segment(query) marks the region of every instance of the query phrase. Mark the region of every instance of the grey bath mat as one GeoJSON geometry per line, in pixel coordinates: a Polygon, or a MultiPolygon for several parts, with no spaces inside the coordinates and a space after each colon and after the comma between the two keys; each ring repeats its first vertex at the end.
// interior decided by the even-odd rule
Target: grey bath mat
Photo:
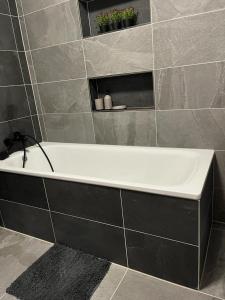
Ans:
{"type": "Polygon", "coordinates": [[[85,300],[89,299],[107,272],[110,266],[109,262],[105,260],[99,259],[91,255],[59,245],[54,245],[41,257],[21,275],[15,280],[7,290],[8,293],[22,300],[74,300],[85,300]]]}

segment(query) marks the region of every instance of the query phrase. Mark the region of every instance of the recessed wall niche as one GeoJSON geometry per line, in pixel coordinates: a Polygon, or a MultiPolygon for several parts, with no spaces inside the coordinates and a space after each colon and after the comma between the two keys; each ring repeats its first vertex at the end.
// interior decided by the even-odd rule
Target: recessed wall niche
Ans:
{"type": "MultiPolygon", "coordinates": [[[[126,105],[128,110],[145,109],[155,109],[154,101],[153,78],[152,72],[148,72],[150,73],[145,73],[119,76],[91,79],[89,79],[90,91],[92,103],[92,108],[95,112],[95,99],[99,98],[103,98],[106,94],[110,94],[112,96],[113,106],[126,105]]],[[[107,110],[102,110],[98,112],[105,112],[107,110]]],[[[111,110],[115,112],[117,110],[111,110]]]]}
{"type": "Polygon", "coordinates": [[[132,7],[138,12],[137,25],[145,24],[151,22],[150,11],[150,0],[79,0],[80,14],[83,33],[83,37],[95,36],[99,34],[99,30],[96,22],[96,18],[99,14],[110,11],[114,9],[120,10],[125,8],[132,7]]]}

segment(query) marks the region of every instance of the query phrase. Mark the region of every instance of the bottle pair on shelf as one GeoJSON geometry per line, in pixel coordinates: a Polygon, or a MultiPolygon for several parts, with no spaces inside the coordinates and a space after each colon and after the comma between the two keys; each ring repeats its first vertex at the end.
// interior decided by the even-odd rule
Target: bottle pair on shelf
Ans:
{"type": "Polygon", "coordinates": [[[126,105],[114,106],[113,107],[112,98],[111,96],[107,94],[107,95],[104,96],[104,98],[101,98],[95,99],[95,108],[97,111],[102,110],[121,110],[126,109],[126,105]]]}

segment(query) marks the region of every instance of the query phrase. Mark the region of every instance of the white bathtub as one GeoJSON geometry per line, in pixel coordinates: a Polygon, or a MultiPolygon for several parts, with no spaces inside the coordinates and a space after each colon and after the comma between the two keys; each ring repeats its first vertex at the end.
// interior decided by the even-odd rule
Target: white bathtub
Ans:
{"type": "Polygon", "coordinates": [[[197,200],[201,198],[203,188],[214,154],[213,150],[182,149],[170,148],[159,148],[124,146],[92,145],[56,143],[41,143],[49,157],[56,172],[52,173],[48,164],[43,154],[37,146],[29,147],[28,158],[25,169],[22,168],[22,152],[13,153],[8,159],[0,162],[0,171],[9,172],[46,178],[50,178],[91,184],[145,192],[197,200]]]}

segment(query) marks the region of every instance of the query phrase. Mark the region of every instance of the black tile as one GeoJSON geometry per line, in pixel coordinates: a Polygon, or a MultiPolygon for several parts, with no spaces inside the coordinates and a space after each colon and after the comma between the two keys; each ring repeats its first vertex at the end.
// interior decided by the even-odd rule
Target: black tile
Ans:
{"type": "Polygon", "coordinates": [[[0,87],[0,93],[1,97],[0,106],[0,122],[6,121],[23,117],[29,116],[30,113],[26,94],[25,87],[23,86],[10,86],[8,87],[0,87]]]}
{"type": "Polygon", "coordinates": [[[23,41],[22,37],[21,32],[19,21],[19,18],[17,17],[12,17],[13,26],[15,35],[16,42],[17,46],[17,50],[20,51],[24,51],[23,41]]]}
{"type": "Polygon", "coordinates": [[[38,142],[41,142],[42,140],[42,136],[39,122],[38,117],[37,115],[33,116],[32,117],[32,118],[34,126],[35,132],[35,136],[38,142]]]}
{"type": "Polygon", "coordinates": [[[123,226],[120,193],[119,189],[110,188],[72,182],[46,179],[46,187],[51,210],[85,218],[94,220],[119,226],[123,226]]]}
{"type": "Polygon", "coordinates": [[[129,191],[122,191],[123,207],[124,211],[125,227],[135,230],[173,239],[197,245],[198,243],[198,201],[187,200],[183,199],[145,193],[129,191]]]}
{"type": "Polygon", "coordinates": [[[0,13],[6,14],[10,14],[9,10],[8,1],[6,0],[0,0],[0,13]]]}
{"type": "Polygon", "coordinates": [[[207,178],[202,195],[201,201],[200,204],[200,245],[201,243],[200,252],[200,277],[202,274],[204,265],[206,257],[207,248],[209,240],[210,232],[212,224],[212,200],[213,194],[212,196],[213,190],[213,168],[211,167],[210,171],[207,177],[207,178]]]}
{"type": "Polygon", "coordinates": [[[18,55],[16,52],[8,51],[1,51],[0,60],[0,85],[2,86],[15,85],[19,85],[23,84],[23,80],[19,62],[18,55]]]}
{"type": "Polygon", "coordinates": [[[10,15],[8,16],[0,14],[0,50],[16,50],[16,46],[15,41],[12,24],[10,15]]]}
{"type": "Polygon", "coordinates": [[[36,106],[34,96],[32,85],[26,85],[25,88],[26,86],[26,90],[29,103],[31,112],[32,116],[33,115],[37,114],[36,106]]]}
{"type": "Polygon", "coordinates": [[[133,232],[129,230],[126,230],[126,236],[129,267],[136,270],[176,283],[193,288],[197,288],[198,284],[198,247],[184,244],[144,234],[133,232]]]}
{"type": "Polygon", "coordinates": [[[54,237],[51,222],[50,216],[48,211],[36,208],[29,207],[24,205],[14,203],[0,200],[0,209],[1,209],[5,225],[5,227],[10,229],[30,235],[41,239],[49,241],[54,242],[54,237]]]}
{"type": "Polygon", "coordinates": [[[98,257],[108,259],[108,260],[122,265],[126,265],[126,254],[125,249],[124,234],[123,229],[90,221],[88,221],[76,218],[54,213],[52,213],[53,220],[56,237],[57,242],[61,243],[71,247],[75,249],[79,249],[83,251],[94,255],[98,257]]]}
{"type": "Polygon", "coordinates": [[[24,82],[26,84],[31,84],[30,76],[28,68],[28,65],[26,57],[25,52],[19,52],[19,56],[22,70],[23,74],[24,82]]]}
{"type": "MultiPolygon", "coordinates": [[[[20,203],[36,207],[48,209],[47,201],[44,188],[43,182],[41,178],[31,176],[21,175],[10,173],[0,172],[0,198],[8,200],[13,202],[20,203]]],[[[21,168],[22,166],[22,160],[21,162],[21,168]]]]}

